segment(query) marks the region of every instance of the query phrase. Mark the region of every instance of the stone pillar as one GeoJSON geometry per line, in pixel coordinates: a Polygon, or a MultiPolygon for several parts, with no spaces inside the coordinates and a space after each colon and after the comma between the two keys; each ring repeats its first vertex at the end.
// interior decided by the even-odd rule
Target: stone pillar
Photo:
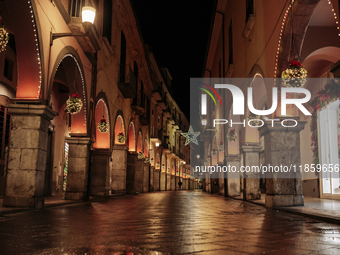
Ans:
{"type": "Polygon", "coordinates": [[[225,196],[232,197],[240,196],[240,175],[239,171],[240,169],[241,157],[236,155],[234,156],[229,156],[225,157],[225,161],[227,166],[229,167],[230,165],[230,170],[226,174],[226,181],[225,186],[226,184],[226,190],[227,194],[225,194],[225,196]],[[235,172],[231,171],[231,170],[235,170],[233,169],[237,170],[235,172]]]}
{"type": "MultiPolygon", "coordinates": [[[[260,173],[258,172],[250,172],[248,173],[244,173],[244,182],[243,199],[246,200],[254,200],[261,199],[260,182],[260,173]]],[[[242,146],[242,148],[244,163],[245,168],[246,166],[253,167],[251,166],[260,167],[259,154],[261,150],[261,145],[259,144],[251,144],[253,145],[248,145],[242,146]]]]}
{"type": "Polygon", "coordinates": [[[194,182],[191,178],[190,181],[190,190],[194,190],[194,182]]]}
{"type": "Polygon", "coordinates": [[[44,181],[46,166],[48,129],[50,121],[57,114],[47,106],[39,105],[15,104],[8,105],[8,110],[11,115],[12,123],[12,127],[10,139],[9,157],[8,164],[6,194],[3,203],[4,206],[19,207],[31,207],[40,208],[44,206],[43,192],[44,186],[44,181]]]}
{"type": "Polygon", "coordinates": [[[150,173],[149,179],[150,183],[150,192],[151,192],[155,191],[154,186],[154,170],[152,166],[150,165],[149,169],[150,173]]]}
{"type": "Polygon", "coordinates": [[[92,158],[90,178],[90,195],[95,196],[105,196],[105,197],[109,196],[110,184],[110,166],[111,154],[110,150],[93,150],[92,153],[92,158]]]}
{"type": "Polygon", "coordinates": [[[150,182],[150,163],[145,163],[144,161],[144,166],[143,170],[144,168],[143,183],[143,192],[149,192],[150,182]]]}
{"type": "Polygon", "coordinates": [[[153,168],[154,176],[154,182],[153,180],[154,185],[154,189],[155,191],[159,191],[160,189],[160,174],[159,170],[158,170],[153,167],[151,168],[153,168]]]}
{"type": "Polygon", "coordinates": [[[124,195],[126,194],[126,181],[127,159],[127,147],[125,146],[114,146],[113,148],[112,155],[111,176],[110,180],[111,184],[110,183],[111,194],[115,194],[124,195]]]}
{"type": "Polygon", "coordinates": [[[161,191],[165,191],[166,189],[166,173],[164,172],[160,172],[160,189],[161,191]]]}
{"type": "Polygon", "coordinates": [[[175,183],[176,179],[175,175],[171,175],[170,182],[170,190],[176,190],[176,181],[175,183]]]}
{"type": "Polygon", "coordinates": [[[126,184],[126,193],[129,194],[135,194],[142,193],[143,191],[144,168],[144,159],[138,159],[137,153],[128,153],[127,156],[127,163],[126,184]]]}
{"type": "Polygon", "coordinates": [[[188,179],[183,179],[183,189],[187,190],[188,188],[188,179]]]}
{"type": "MultiPolygon", "coordinates": [[[[224,173],[223,171],[219,173],[219,181],[218,179],[219,185],[219,194],[224,196],[225,194],[225,182],[226,174],[228,173],[224,173]]],[[[197,182],[195,182],[195,189],[197,189],[197,182]]]]}
{"type": "Polygon", "coordinates": [[[65,199],[70,200],[83,200],[83,201],[88,199],[88,186],[89,164],[90,149],[91,143],[91,139],[86,137],[70,137],[65,140],[69,144],[68,165],[68,169],[66,187],[65,199]]]}
{"type": "Polygon", "coordinates": [[[171,174],[169,173],[167,173],[166,178],[166,190],[169,191],[171,190],[171,174]]]}
{"type": "MultiPolygon", "coordinates": [[[[305,121],[299,121],[296,127],[284,127],[279,123],[274,123],[274,126],[265,124],[264,126],[259,129],[261,136],[264,136],[265,150],[265,161],[267,166],[270,164],[273,168],[277,167],[279,168],[287,166],[287,169],[293,168],[295,165],[297,170],[301,164],[300,139],[300,131],[303,130],[306,123],[305,121]]],[[[302,191],[302,180],[300,171],[290,173],[281,171],[277,172],[266,174],[266,194],[265,203],[266,207],[291,206],[300,206],[304,205],[304,199],[302,191]]]]}
{"type": "Polygon", "coordinates": [[[175,179],[175,184],[176,190],[179,190],[180,189],[178,183],[180,180],[180,176],[176,176],[175,179]]]}

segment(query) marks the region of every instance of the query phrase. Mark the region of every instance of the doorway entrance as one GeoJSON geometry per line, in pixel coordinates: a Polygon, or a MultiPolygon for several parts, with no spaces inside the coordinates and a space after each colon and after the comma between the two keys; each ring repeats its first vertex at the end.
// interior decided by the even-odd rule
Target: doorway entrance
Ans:
{"type": "Polygon", "coordinates": [[[321,162],[321,166],[327,166],[328,171],[321,171],[321,183],[320,181],[321,189],[321,197],[336,197],[340,198],[340,189],[339,166],[339,161],[340,129],[339,105],[340,101],[339,100],[328,105],[326,109],[322,110],[319,114],[320,136],[320,142],[321,162]]]}

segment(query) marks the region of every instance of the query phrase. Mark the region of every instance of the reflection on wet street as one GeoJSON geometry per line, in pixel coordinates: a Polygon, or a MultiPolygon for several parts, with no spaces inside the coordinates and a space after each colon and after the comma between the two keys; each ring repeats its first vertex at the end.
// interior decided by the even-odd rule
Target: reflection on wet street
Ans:
{"type": "Polygon", "coordinates": [[[200,191],[170,191],[112,198],[98,202],[86,203],[56,207],[13,214],[0,217],[0,254],[179,254],[184,253],[191,254],[326,254],[340,254],[340,226],[319,222],[314,220],[269,209],[249,203],[208,194],[200,191]]]}

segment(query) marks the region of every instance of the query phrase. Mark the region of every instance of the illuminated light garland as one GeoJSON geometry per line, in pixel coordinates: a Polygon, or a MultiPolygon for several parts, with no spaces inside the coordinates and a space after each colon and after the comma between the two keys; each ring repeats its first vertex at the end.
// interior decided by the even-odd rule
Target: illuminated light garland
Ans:
{"type": "Polygon", "coordinates": [[[9,39],[9,35],[7,31],[6,31],[4,27],[0,27],[0,52],[2,52],[6,50],[6,47],[8,43],[9,39]]]}
{"type": "Polygon", "coordinates": [[[253,113],[249,113],[247,117],[247,121],[248,121],[250,126],[258,126],[259,122],[260,116],[257,115],[253,113]]]}
{"type": "Polygon", "coordinates": [[[103,133],[107,133],[109,130],[109,124],[107,123],[105,119],[102,119],[98,124],[98,128],[99,132],[103,133]]]}
{"type": "Polygon", "coordinates": [[[41,75],[41,62],[39,46],[37,36],[36,30],[36,26],[34,16],[33,10],[32,6],[31,1],[26,2],[28,3],[31,15],[33,29],[35,40],[37,56],[37,58],[39,69],[39,82],[37,94],[37,98],[41,97],[40,96],[41,88],[41,80],[42,76],[41,75]]]}
{"type": "Polygon", "coordinates": [[[73,94],[72,96],[68,98],[66,102],[66,106],[67,112],[69,112],[71,114],[76,114],[80,112],[82,107],[82,103],[81,99],[80,99],[78,94],[73,94]]]}
{"type": "Polygon", "coordinates": [[[123,132],[122,132],[117,135],[117,139],[119,143],[124,143],[126,139],[126,137],[125,137],[123,132]]]}
{"type": "Polygon", "coordinates": [[[233,130],[230,130],[227,136],[227,140],[230,142],[235,142],[237,139],[237,132],[236,134],[235,129],[231,129],[233,130]]]}
{"type": "Polygon", "coordinates": [[[306,82],[307,74],[307,70],[303,68],[300,62],[295,60],[294,60],[290,62],[290,68],[289,68],[282,72],[282,76],[281,76],[283,83],[284,86],[287,87],[303,87],[303,86],[306,82]]]}
{"type": "Polygon", "coordinates": [[[144,153],[143,152],[139,152],[137,156],[139,160],[140,159],[144,159],[144,153]]]}
{"type": "MultiPolygon", "coordinates": [[[[281,47],[281,42],[284,28],[286,23],[287,17],[291,9],[292,5],[294,2],[294,0],[292,0],[292,1],[289,5],[284,15],[283,20],[281,24],[281,28],[280,33],[278,40],[278,44],[275,61],[274,74],[275,79],[277,76],[277,69],[279,56],[279,52],[281,47]]],[[[335,21],[336,19],[335,24],[337,25],[338,35],[340,38],[340,29],[337,15],[336,14],[334,7],[330,0],[328,0],[328,3],[331,7],[334,15],[335,21]]]]}

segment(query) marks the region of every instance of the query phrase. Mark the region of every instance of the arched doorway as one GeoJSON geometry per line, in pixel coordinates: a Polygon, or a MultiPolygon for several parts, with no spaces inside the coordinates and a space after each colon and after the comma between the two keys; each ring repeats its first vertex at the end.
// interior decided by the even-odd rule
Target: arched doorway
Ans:
{"type": "Polygon", "coordinates": [[[82,69],[76,57],[70,54],[65,54],[61,59],[54,73],[50,90],[50,104],[52,107],[53,111],[57,112],[57,116],[52,120],[48,138],[49,143],[54,145],[47,147],[54,151],[48,151],[48,155],[54,155],[50,158],[54,163],[49,165],[54,167],[51,169],[46,169],[45,180],[45,195],[49,195],[60,194],[66,191],[68,168],[69,167],[68,163],[69,145],[64,139],[73,135],[87,135],[87,129],[86,114],[87,102],[85,92],[85,86],[82,69]],[[82,101],[82,109],[77,113],[70,113],[67,109],[67,102],[72,96],[77,97],[82,101]]]}

